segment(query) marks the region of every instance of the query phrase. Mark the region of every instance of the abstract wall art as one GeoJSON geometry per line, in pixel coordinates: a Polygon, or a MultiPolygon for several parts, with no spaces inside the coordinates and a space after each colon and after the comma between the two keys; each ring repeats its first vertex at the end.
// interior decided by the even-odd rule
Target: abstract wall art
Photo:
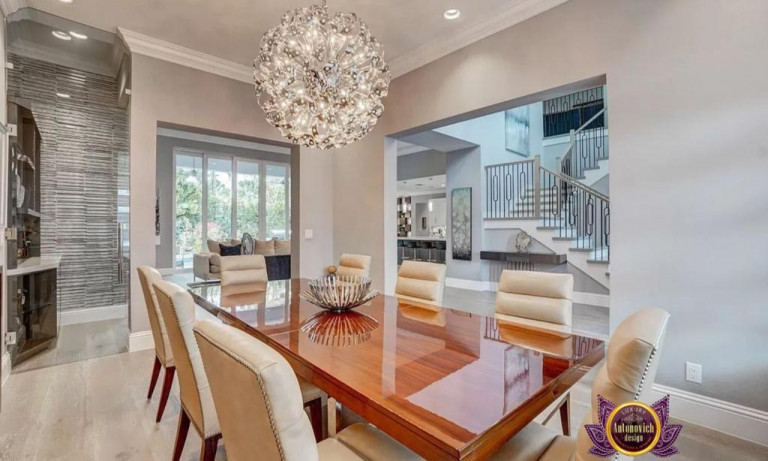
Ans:
{"type": "Polygon", "coordinates": [[[465,260],[470,261],[472,258],[472,189],[469,187],[453,189],[451,193],[451,228],[452,252],[454,260],[465,260]]]}

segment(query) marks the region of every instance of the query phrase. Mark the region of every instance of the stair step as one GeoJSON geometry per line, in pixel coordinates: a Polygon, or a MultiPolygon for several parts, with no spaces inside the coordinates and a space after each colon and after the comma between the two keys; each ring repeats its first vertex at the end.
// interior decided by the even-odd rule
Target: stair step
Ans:
{"type": "Polygon", "coordinates": [[[576,240],[576,237],[559,236],[555,236],[551,239],[558,241],[572,241],[576,240]]]}
{"type": "Polygon", "coordinates": [[[587,263],[594,264],[600,264],[607,265],[609,264],[609,260],[601,260],[589,259],[588,258],[587,263]]]}
{"type": "Polygon", "coordinates": [[[537,226],[537,230],[558,230],[559,228],[559,226],[537,226]]]}
{"type": "Polygon", "coordinates": [[[569,248],[569,251],[582,252],[593,252],[594,250],[594,248],[584,248],[573,247],[569,248]]]}

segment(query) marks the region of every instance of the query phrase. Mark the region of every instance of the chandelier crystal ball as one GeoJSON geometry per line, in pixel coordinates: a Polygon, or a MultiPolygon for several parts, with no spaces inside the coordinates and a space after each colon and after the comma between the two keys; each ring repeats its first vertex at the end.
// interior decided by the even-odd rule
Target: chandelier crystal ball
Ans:
{"type": "Polygon", "coordinates": [[[307,147],[326,149],[343,147],[360,139],[372,130],[383,112],[382,98],[387,95],[391,72],[383,58],[383,46],[370,32],[366,24],[353,13],[339,13],[331,18],[325,3],[288,11],[279,25],[271,29],[263,36],[259,56],[254,62],[254,75],[259,104],[264,111],[268,122],[279,129],[282,135],[292,142],[307,147]]]}

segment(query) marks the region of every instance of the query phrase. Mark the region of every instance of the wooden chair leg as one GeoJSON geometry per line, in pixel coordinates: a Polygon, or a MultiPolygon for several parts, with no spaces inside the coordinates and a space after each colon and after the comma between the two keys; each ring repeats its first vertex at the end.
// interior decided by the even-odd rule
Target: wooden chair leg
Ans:
{"type": "Polygon", "coordinates": [[[181,456],[188,432],[190,423],[190,420],[183,407],[180,411],[176,438],[172,461],[179,461],[181,456]]]}
{"type": "Polygon", "coordinates": [[[154,390],[159,376],[161,365],[159,358],[156,356],[155,358],[150,384],[147,396],[147,399],[151,399],[154,390]]]}
{"type": "Polygon", "coordinates": [[[175,372],[175,367],[166,367],[165,372],[163,386],[157,414],[156,418],[156,422],[159,422],[161,419],[168,400],[172,385],[175,372]]]}
{"type": "Polygon", "coordinates": [[[218,442],[221,437],[220,433],[219,435],[204,439],[202,443],[200,458],[201,461],[212,461],[215,459],[217,448],[218,442]]]}
{"type": "Polygon", "coordinates": [[[566,436],[570,436],[570,423],[569,414],[570,394],[568,394],[561,405],[559,409],[560,416],[563,433],[566,436]]]}
{"type": "Polygon", "coordinates": [[[311,401],[305,403],[305,407],[309,408],[310,419],[315,437],[318,443],[323,440],[323,429],[322,402],[319,397],[311,401]]]}

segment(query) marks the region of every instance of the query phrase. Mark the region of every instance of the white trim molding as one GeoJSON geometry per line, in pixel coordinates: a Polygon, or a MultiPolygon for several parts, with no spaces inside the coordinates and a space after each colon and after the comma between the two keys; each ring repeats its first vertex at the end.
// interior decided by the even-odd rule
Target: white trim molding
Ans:
{"type": "Polygon", "coordinates": [[[581,304],[585,304],[589,305],[602,307],[606,308],[610,308],[610,295],[590,293],[586,292],[573,292],[573,302],[581,304]]]}
{"type": "Polygon", "coordinates": [[[410,51],[389,61],[392,77],[396,78],[418,68],[476,42],[566,2],[568,0],[524,0],[512,7],[505,7],[500,10],[492,10],[468,27],[458,32],[445,35],[440,35],[410,51]]]}
{"type": "Polygon", "coordinates": [[[7,351],[2,358],[2,362],[0,365],[0,372],[1,370],[0,379],[0,387],[4,387],[11,373],[11,364],[10,355],[7,351]]]}
{"type": "Polygon", "coordinates": [[[3,16],[7,18],[11,14],[23,8],[27,7],[25,0],[0,0],[0,9],[2,12],[3,16]]]}
{"type": "Polygon", "coordinates": [[[127,317],[128,309],[127,304],[118,304],[118,305],[89,308],[73,309],[61,311],[60,322],[60,326],[86,323],[107,320],[124,318],[127,317]]]}
{"type": "Polygon", "coordinates": [[[751,408],[678,389],[658,384],[653,384],[652,389],[653,401],[660,399],[666,395],[670,395],[670,416],[681,420],[686,421],[761,445],[768,446],[768,412],[751,408]]]}
{"type": "MultiPolygon", "coordinates": [[[[440,35],[389,61],[392,78],[398,77],[478,41],[562,4],[568,0],[523,0],[514,6],[488,12],[470,25],[457,33],[452,32],[444,35],[440,35]]],[[[118,27],[118,34],[132,53],[148,56],[250,84],[254,83],[252,67],[198,51],[120,27],[118,27]]],[[[24,0],[0,0],[4,11],[7,4],[10,9],[17,4],[23,5],[24,0]]]]}
{"type": "Polygon", "coordinates": [[[201,52],[123,28],[118,26],[118,33],[132,54],[138,54],[170,62],[202,71],[247,83],[254,83],[253,71],[252,67],[241,64],[201,52]]]}
{"type": "Polygon", "coordinates": [[[151,330],[145,330],[147,331],[133,332],[129,333],[129,340],[128,351],[129,353],[152,349],[154,348],[154,343],[151,330]]]}

